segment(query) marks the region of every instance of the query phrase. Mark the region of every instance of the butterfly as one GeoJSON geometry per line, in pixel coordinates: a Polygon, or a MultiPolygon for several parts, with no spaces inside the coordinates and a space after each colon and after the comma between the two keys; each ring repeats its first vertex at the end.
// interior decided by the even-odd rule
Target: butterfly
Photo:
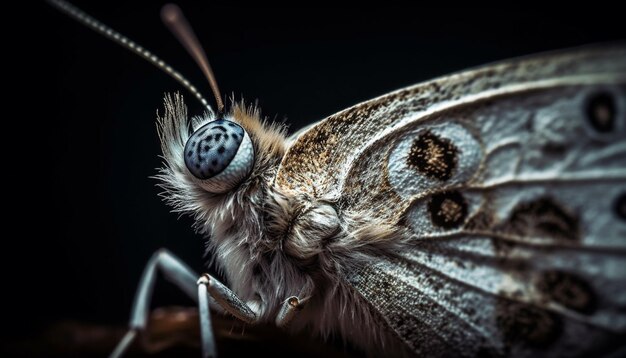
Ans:
{"type": "Polygon", "coordinates": [[[580,355],[624,349],[618,338],[624,334],[626,205],[626,89],[626,48],[615,46],[585,48],[512,60],[440,78],[361,103],[287,137],[282,126],[261,121],[257,110],[238,103],[227,113],[214,113],[189,119],[181,95],[168,96],[159,122],[165,165],[159,175],[166,191],[165,197],[176,211],[193,215],[198,231],[208,237],[209,249],[226,277],[228,287],[211,277],[195,275],[171,253],[162,250],[152,258],[140,287],[130,326],[141,330],[156,269],[160,269],[203,306],[204,327],[208,327],[208,306],[248,322],[271,321],[294,330],[307,329],[324,336],[337,333],[369,354],[404,355],[580,355]]]}

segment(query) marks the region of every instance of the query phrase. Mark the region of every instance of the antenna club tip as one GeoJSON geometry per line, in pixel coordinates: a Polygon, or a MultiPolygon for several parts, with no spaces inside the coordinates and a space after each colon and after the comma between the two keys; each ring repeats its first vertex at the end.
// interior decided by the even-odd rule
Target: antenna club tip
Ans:
{"type": "Polygon", "coordinates": [[[182,12],[182,11],[178,5],[170,3],[166,3],[161,9],[161,15],[162,21],[166,22],[167,23],[172,23],[177,21],[181,18],[182,12]]]}

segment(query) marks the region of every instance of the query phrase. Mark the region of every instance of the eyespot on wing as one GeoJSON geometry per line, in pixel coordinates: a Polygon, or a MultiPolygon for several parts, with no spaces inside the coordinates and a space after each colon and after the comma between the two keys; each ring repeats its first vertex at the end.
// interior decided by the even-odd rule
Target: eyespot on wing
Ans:
{"type": "Polygon", "coordinates": [[[401,197],[408,198],[416,194],[444,186],[466,182],[471,179],[478,169],[483,156],[480,142],[464,127],[456,123],[448,123],[418,128],[401,137],[390,153],[388,161],[389,179],[391,186],[401,197]]]}

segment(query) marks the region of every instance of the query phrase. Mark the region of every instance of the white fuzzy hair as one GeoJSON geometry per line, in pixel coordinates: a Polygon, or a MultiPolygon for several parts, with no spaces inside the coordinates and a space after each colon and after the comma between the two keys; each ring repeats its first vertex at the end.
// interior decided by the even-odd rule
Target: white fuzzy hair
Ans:
{"type": "Polygon", "coordinates": [[[186,108],[179,94],[165,96],[165,114],[157,119],[165,164],[158,176],[165,190],[163,196],[176,212],[188,214],[194,217],[196,230],[207,238],[208,252],[225,278],[229,287],[243,300],[259,308],[261,321],[274,321],[282,302],[291,296],[298,296],[307,302],[289,327],[293,330],[306,329],[325,338],[338,336],[373,354],[381,353],[397,355],[405,355],[401,344],[397,344],[382,319],[370,306],[345,280],[351,272],[368,263],[372,257],[397,250],[405,237],[398,229],[368,218],[373,217],[362,213],[342,213],[338,215],[332,205],[322,204],[306,196],[292,197],[280,192],[272,183],[286,148],[285,130],[282,126],[261,122],[257,108],[247,109],[241,104],[234,104],[231,113],[226,118],[240,124],[249,134],[255,150],[255,163],[249,176],[230,192],[222,194],[208,193],[198,184],[198,180],[186,168],[183,155],[186,142],[192,131],[215,118],[211,113],[188,121],[186,108]]]}

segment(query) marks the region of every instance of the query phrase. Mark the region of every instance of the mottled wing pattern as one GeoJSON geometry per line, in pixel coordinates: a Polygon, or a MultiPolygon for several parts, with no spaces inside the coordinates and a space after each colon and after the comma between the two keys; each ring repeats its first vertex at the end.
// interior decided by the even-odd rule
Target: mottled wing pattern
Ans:
{"type": "Polygon", "coordinates": [[[588,48],[521,59],[464,72],[405,89],[358,105],[328,118],[297,137],[282,162],[276,182],[284,191],[303,192],[317,199],[334,200],[342,212],[363,212],[409,229],[412,245],[394,259],[383,258],[346,279],[383,316],[393,331],[416,353],[448,355],[584,355],[625,345],[617,338],[626,334],[626,46],[609,48],[588,48]]]}

